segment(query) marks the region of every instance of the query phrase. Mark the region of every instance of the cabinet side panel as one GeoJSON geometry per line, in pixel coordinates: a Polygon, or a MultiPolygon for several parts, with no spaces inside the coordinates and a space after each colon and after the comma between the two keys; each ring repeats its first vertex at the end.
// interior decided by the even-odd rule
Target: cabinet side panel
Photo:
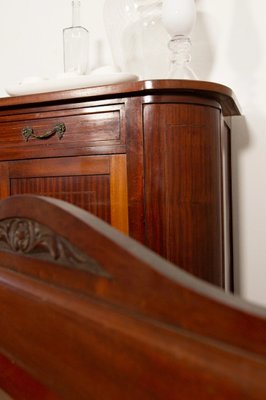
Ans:
{"type": "Polygon", "coordinates": [[[234,266],[233,259],[233,245],[232,222],[232,191],[231,168],[231,133],[230,129],[222,118],[221,125],[221,146],[222,154],[223,178],[222,182],[223,190],[223,208],[224,248],[225,279],[225,286],[226,290],[234,292],[234,277],[233,270],[234,266]]]}
{"type": "Polygon", "coordinates": [[[223,287],[223,267],[221,201],[221,160],[220,137],[220,111],[214,108],[197,105],[177,104],[153,104],[144,106],[145,187],[146,244],[160,254],[194,275],[223,287]]]}

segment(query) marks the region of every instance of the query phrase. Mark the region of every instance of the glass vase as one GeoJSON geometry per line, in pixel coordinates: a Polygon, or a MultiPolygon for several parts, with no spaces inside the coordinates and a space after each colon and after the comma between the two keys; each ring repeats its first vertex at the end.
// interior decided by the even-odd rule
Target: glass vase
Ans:
{"type": "Polygon", "coordinates": [[[170,51],[170,61],[168,77],[176,79],[197,79],[195,74],[190,65],[191,57],[191,41],[189,36],[194,26],[196,17],[196,11],[195,0],[164,0],[162,8],[162,22],[164,27],[171,37],[170,41],[168,43],[168,47],[170,51]]]}
{"type": "Polygon", "coordinates": [[[159,78],[165,76],[167,72],[167,64],[163,61],[167,59],[168,50],[165,44],[168,40],[168,36],[166,31],[162,24],[162,0],[106,0],[104,4],[104,19],[106,30],[112,53],[114,62],[122,71],[132,73],[138,75],[140,79],[146,79],[159,78]]]}

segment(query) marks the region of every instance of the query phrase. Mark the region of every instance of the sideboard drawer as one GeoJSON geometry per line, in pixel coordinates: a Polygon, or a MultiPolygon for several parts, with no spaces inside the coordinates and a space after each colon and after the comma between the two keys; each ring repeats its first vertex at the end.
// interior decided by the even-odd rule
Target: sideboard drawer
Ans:
{"type": "Polygon", "coordinates": [[[54,156],[66,155],[69,150],[69,155],[81,154],[80,149],[84,155],[92,148],[98,147],[123,145],[125,142],[125,136],[122,122],[123,105],[115,105],[111,106],[105,106],[88,108],[32,113],[14,116],[7,121],[4,117],[0,119],[0,147],[5,150],[1,152],[0,159],[16,159],[18,152],[26,158],[37,151],[37,157],[45,157],[50,156],[52,151],[54,156]]]}

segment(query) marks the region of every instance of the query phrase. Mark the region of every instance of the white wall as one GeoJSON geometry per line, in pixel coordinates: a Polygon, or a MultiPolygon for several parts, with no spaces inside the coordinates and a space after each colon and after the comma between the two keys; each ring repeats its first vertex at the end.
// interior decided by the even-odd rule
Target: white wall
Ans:
{"type": "Polygon", "coordinates": [[[266,193],[266,180],[264,171],[266,167],[266,136],[265,132],[266,120],[266,78],[265,74],[266,66],[266,26],[265,22],[266,4],[265,0],[197,0],[199,14],[203,16],[206,31],[211,38],[211,66],[208,71],[208,75],[202,78],[225,84],[233,88],[241,105],[243,117],[233,117],[232,144],[233,182],[234,232],[237,288],[241,295],[251,301],[266,305],[266,209],[265,205],[266,193]]]}
{"type": "MultiPolygon", "coordinates": [[[[54,77],[59,73],[63,72],[63,39],[62,32],[63,28],[70,26],[72,21],[71,16],[71,0],[0,0],[0,53],[1,57],[0,70],[0,96],[6,96],[4,89],[11,84],[19,82],[24,78],[30,76],[54,77]]],[[[103,0],[81,0],[82,9],[81,22],[90,32],[90,68],[109,63],[111,58],[110,51],[103,34],[104,29],[102,17],[102,12],[103,0]]]]}
{"type": "MultiPolygon", "coordinates": [[[[243,116],[233,118],[233,130],[232,134],[233,148],[233,180],[234,232],[237,288],[241,295],[250,301],[266,305],[266,180],[264,171],[266,167],[266,109],[266,36],[266,26],[265,22],[266,0],[195,0],[197,4],[197,23],[193,32],[193,65],[200,79],[218,82],[229,86],[234,90],[241,105],[243,116]]],[[[71,24],[71,0],[0,0],[0,96],[6,96],[4,89],[10,84],[19,81],[27,76],[35,75],[51,77],[63,71],[62,29],[71,24]]],[[[106,64],[111,62],[111,53],[106,39],[102,17],[103,0],[82,0],[82,24],[90,30],[90,64],[91,68],[106,64]]]]}

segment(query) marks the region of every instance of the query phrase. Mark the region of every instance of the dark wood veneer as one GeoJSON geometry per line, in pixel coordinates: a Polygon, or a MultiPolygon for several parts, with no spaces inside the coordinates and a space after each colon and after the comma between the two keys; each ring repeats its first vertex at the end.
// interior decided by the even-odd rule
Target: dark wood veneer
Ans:
{"type": "Polygon", "coordinates": [[[239,108],[231,90],[225,86],[209,82],[173,80],[146,81],[0,99],[0,198],[19,193],[39,193],[65,199],[91,211],[191,273],[222,287],[233,286],[229,279],[233,267],[231,225],[230,130],[224,120],[224,116],[239,114],[239,108]],[[63,137],[52,136],[45,140],[30,139],[26,142],[21,133],[22,129],[30,125],[39,135],[51,130],[58,122],[65,123],[66,129],[63,137]],[[84,185],[87,176],[91,183],[93,193],[86,201],[73,193],[87,192],[84,185]],[[104,184],[100,175],[105,175],[104,184]],[[66,185],[62,193],[61,185],[66,185]]]}
{"type": "Polygon", "coordinates": [[[219,127],[216,123],[219,119],[219,110],[215,111],[205,106],[181,104],[168,104],[166,110],[164,104],[146,105],[144,109],[145,123],[145,193],[146,215],[146,243],[150,247],[181,267],[199,276],[205,275],[206,279],[223,286],[222,231],[221,177],[220,168],[221,164],[219,127]],[[215,267],[206,271],[206,265],[215,265],[215,267]]]}

